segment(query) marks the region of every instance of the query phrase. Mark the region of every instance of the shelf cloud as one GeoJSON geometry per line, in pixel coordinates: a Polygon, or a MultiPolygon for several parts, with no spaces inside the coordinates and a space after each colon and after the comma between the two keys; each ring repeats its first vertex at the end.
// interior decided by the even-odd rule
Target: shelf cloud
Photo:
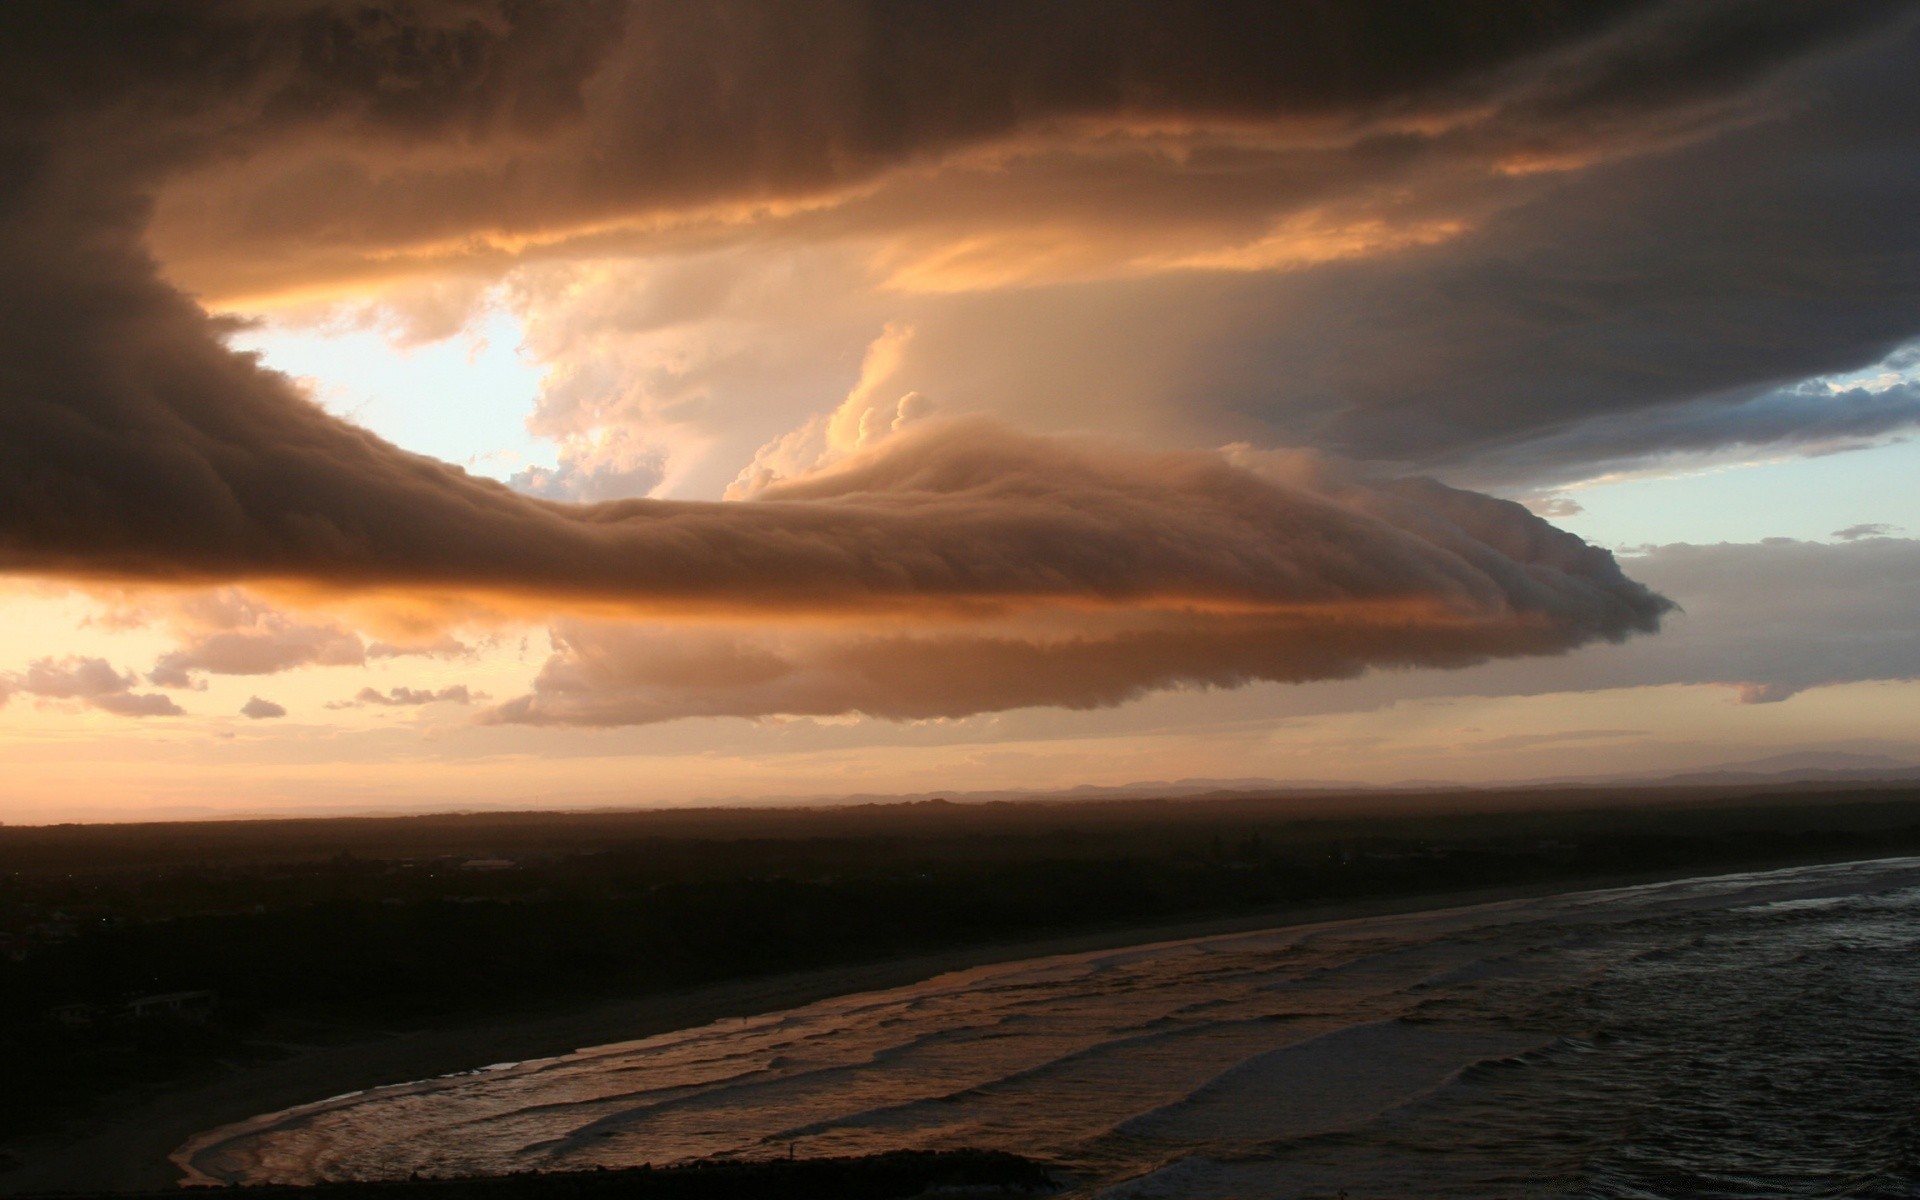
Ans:
{"type": "Polygon", "coordinates": [[[859,713],[894,718],[952,717],[1029,705],[1107,707],[1156,688],[1338,678],[1376,667],[1463,666],[1498,657],[1559,653],[1583,643],[1654,631],[1670,603],[1625,577],[1609,554],[1554,528],[1517,505],[1419,479],[1371,479],[1348,465],[1313,455],[1149,454],[1104,443],[1033,438],[973,419],[910,429],[819,473],[768,487],[730,511],[776,516],[789,505],[931,519],[938,542],[890,541],[889,571],[926,596],[973,600],[974,612],[948,605],[904,629],[851,633],[830,626],[686,632],[574,620],[555,629],[557,648],[528,695],[497,706],[488,720],[531,723],[629,724],[684,716],[859,713]],[[948,535],[988,556],[985,561],[946,550],[948,535]]]}
{"type": "MultiPolygon", "coordinates": [[[[1913,383],[1825,388],[1806,381],[1887,359],[1920,332],[1911,4],[1377,0],[1339,5],[481,3],[414,4],[12,5],[0,17],[0,572],[187,589],[242,583],[325,599],[364,592],[459,597],[553,620],[557,647],[528,693],[485,710],[490,721],[614,726],[698,715],[847,714],[923,720],[1037,705],[1104,707],[1154,689],[1348,677],[1374,668],[1459,666],[1653,633],[1671,606],[1598,550],[1508,502],[1426,477],[1515,492],[1685,453],[1764,445],[1813,452],[1889,437],[1920,422],[1913,383]],[[524,311],[600,295],[605,306],[555,315],[537,430],[566,443],[558,468],[525,469],[520,491],[402,448],[326,411],[295,381],[228,347],[244,323],[206,307],[392,287],[412,305],[405,339],[444,336],[492,282],[512,271],[524,311]],[[789,463],[821,409],[745,411],[788,360],[745,361],[761,330],[716,326],[754,303],[808,363],[844,375],[867,347],[857,390],[883,418],[829,456],[789,463]],[[746,481],[733,501],[634,498],[688,477],[668,427],[692,443],[747,447],[717,478],[746,481]],[[699,325],[710,358],[601,371],[595,347],[699,325]],[[596,291],[562,267],[594,256],[649,260],[649,288],[596,291]],[[730,252],[782,265],[748,280],[730,252]]],[[[199,623],[149,673],[157,687],[383,655],[336,618],[250,613],[199,623]]],[[[179,711],[105,667],[47,659],[4,686],[130,713],[179,711]]],[[[403,688],[361,703],[426,703],[403,688]]]]}

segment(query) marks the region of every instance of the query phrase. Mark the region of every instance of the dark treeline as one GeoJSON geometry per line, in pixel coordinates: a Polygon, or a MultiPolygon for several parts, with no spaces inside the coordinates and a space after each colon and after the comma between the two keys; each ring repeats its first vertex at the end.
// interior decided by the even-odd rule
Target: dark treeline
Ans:
{"type": "Polygon", "coordinates": [[[590,1000],[1068,931],[1497,887],[1920,852],[1920,790],[1883,789],[1767,796],[1672,796],[1667,804],[1620,807],[1601,794],[1536,797],[1537,807],[1494,812],[1300,816],[1297,801],[1240,797],[1169,802],[955,805],[938,802],[832,810],[741,810],[659,814],[523,814],[380,819],[0,829],[0,1048],[10,1085],[0,1089],[0,1131],[68,1117],[113,1088],[181,1079],[226,1063],[286,1053],[284,1047],[448,1021],[529,1014],[590,1000]],[[184,1010],[139,1011],[130,1000],[191,992],[184,1010]]]}

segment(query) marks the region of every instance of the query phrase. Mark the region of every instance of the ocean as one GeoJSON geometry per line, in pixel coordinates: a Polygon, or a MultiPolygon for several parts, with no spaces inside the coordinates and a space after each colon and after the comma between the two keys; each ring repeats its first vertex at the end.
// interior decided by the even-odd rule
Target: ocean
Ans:
{"type": "Polygon", "coordinates": [[[1072,1195],[1103,1198],[1424,1197],[1920,1197],[1920,859],[1896,859],[1717,877],[1220,936],[1001,964],[782,1012],[330,1099],[204,1133],[175,1155],[196,1183],[294,1182],[662,1164],[710,1156],[828,1155],[967,1146],[1008,1150],[1052,1163],[1072,1195]]]}

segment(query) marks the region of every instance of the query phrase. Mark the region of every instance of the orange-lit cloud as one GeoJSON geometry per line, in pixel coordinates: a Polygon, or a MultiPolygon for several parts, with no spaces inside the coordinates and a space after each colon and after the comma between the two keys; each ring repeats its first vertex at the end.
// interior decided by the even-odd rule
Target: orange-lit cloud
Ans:
{"type": "Polygon", "coordinates": [[[1034,705],[1086,709],[1112,706],[1166,688],[1231,688],[1262,681],[1295,683],[1352,677],[1373,668],[1459,668],[1497,657],[1559,653],[1600,633],[1574,632],[1540,615],[1503,614],[1472,619],[1411,604],[1373,611],[1361,605],[1270,616],[1169,615],[1132,631],[1047,637],[984,633],[859,636],[702,635],[570,622],[553,631],[558,649],[535,681],[533,693],[491,709],[483,719],[499,723],[625,725],[700,716],[838,715],[854,713],[894,720],[953,718],[1034,705]]]}
{"type": "MultiPolygon", "coordinates": [[[[923,514],[992,557],[992,573],[1024,581],[994,595],[971,591],[975,612],[933,603],[896,631],[854,633],[810,624],[784,626],[767,610],[752,631],[664,629],[570,620],[554,630],[558,648],[529,695],[492,710],[493,721],[625,725],[687,716],[860,713],[897,719],[958,716],[1029,705],[1109,706],[1157,688],[1339,678],[1375,667],[1462,666],[1494,657],[1546,654],[1654,628],[1667,603],[1627,580],[1608,557],[1509,504],[1419,480],[1375,481],[1313,456],[1246,455],[1244,467],[1209,454],[1150,455],[1109,445],[1026,438],[977,422],[938,422],[894,435],[821,471],[764,487],[759,499],[733,506],[748,519],[785,506],[856,503],[873,510],[923,514]],[[1137,570],[1158,578],[1144,589],[1126,577],[1137,570]]],[[[925,546],[901,540],[890,555],[894,570],[976,571],[925,546]]],[[[943,590],[927,581],[915,589],[930,600],[943,590]]]]}
{"type": "Polygon", "coordinates": [[[32,662],[21,672],[0,676],[0,705],[15,693],[46,700],[78,702],[110,714],[129,717],[180,716],[184,711],[170,698],[160,693],[137,693],[138,676],[117,670],[103,658],[68,656],[60,659],[44,658],[32,662]]]}
{"type": "Polygon", "coordinates": [[[403,685],[390,688],[384,693],[370,687],[363,687],[351,701],[329,702],[326,707],[335,709],[372,706],[383,707],[416,707],[437,703],[468,705],[476,699],[486,699],[485,693],[474,694],[466,685],[449,685],[436,690],[411,688],[403,685]]]}
{"type": "Polygon", "coordinates": [[[821,229],[935,230],[897,278],[932,288],[1083,275],[1136,261],[1323,262],[1336,247],[1409,245],[1463,216],[1432,213],[1368,233],[1275,241],[1257,255],[1233,253],[1251,229],[1276,228],[1327,204],[1439,190],[1471,212],[1489,201],[1460,191],[1461,178],[1569,171],[1682,143],[1752,117],[1752,88],[1778,68],[1872,26],[1885,6],[1859,4],[1809,11],[1619,2],[1507,5],[1490,21],[1470,2],[1416,6],[1357,4],[1322,11],[1230,3],[1173,15],[1149,6],[1062,6],[1017,17],[988,5],[906,15],[883,3],[759,4],[740,12],[640,1],[363,12],[357,19],[319,9],[244,6],[146,21],[218,64],[226,84],[187,89],[176,78],[206,63],[158,64],[149,77],[83,41],[94,30],[52,22],[27,49],[155,104],[181,148],[159,191],[154,233],[159,252],[189,289],[224,303],[257,303],[277,292],[347,295],[355,284],[462,270],[497,271],[517,259],[632,253],[816,217],[821,229]]]}
{"type": "Polygon", "coordinates": [[[176,688],[191,687],[196,671],[235,675],[271,674],[304,665],[362,665],[366,660],[366,648],[356,634],[333,620],[303,620],[266,608],[231,588],[218,593],[190,597],[176,607],[172,616],[184,643],[161,656],[149,673],[149,680],[156,685],[176,688]]]}
{"type": "MultiPolygon", "coordinates": [[[[495,720],[608,725],[694,714],[946,717],[1031,705],[1106,706],[1146,692],[1540,655],[1654,630],[1667,606],[1601,552],[1504,503],[1415,477],[1436,464],[1488,488],[1750,436],[1886,435],[1920,412],[1899,388],[1854,405],[1778,386],[1856,364],[1916,333],[1916,248],[1902,6],[1636,3],[1086,6],[700,5],[636,3],[33,7],[0,16],[12,95],[0,166],[0,572],[167,591],[175,642],[147,672],[168,687],[409,653],[455,654],[510,620],[553,619],[561,644],[530,692],[493,709],[495,720]],[[530,428],[560,444],[559,462],[502,486],[401,448],[321,410],[288,379],[225,347],[236,326],[192,298],[344,314],[407,345],[449,335],[492,297],[514,308],[547,375],[530,428]],[[1364,469],[1312,454],[1140,450],[1141,444],[1310,446],[1376,462],[1364,469]]],[[[163,711],[106,659],[40,662],[4,686],[44,698],[163,711]]]]}

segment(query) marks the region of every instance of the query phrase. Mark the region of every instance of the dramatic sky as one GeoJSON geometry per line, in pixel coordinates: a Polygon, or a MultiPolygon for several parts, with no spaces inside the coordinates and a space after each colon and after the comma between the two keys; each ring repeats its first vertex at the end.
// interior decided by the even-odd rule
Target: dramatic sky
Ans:
{"type": "Polygon", "coordinates": [[[222,812],[681,803],[700,798],[1035,787],[1189,777],[1468,781],[1689,766],[1803,749],[1920,757],[1920,5],[1879,0],[1322,0],[1288,3],[481,0],[42,3],[0,5],[0,821],[222,812]]]}

